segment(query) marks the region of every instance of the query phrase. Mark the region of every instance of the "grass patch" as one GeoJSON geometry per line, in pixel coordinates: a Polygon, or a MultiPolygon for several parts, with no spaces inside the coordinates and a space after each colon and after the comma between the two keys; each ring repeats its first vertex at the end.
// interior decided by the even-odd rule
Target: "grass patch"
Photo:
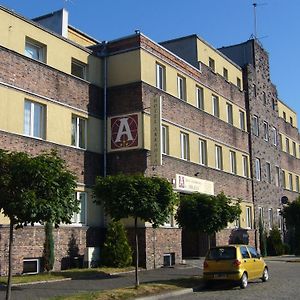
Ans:
{"type": "Polygon", "coordinates": [[[112,300],[110,299],[119,300],[124,300],[139,297],[153,295],[178,290],[184,288],[191,288],[197,286],[201,284],[201,277],[195,277],[180,279],[164,281],[160,281],[153,283],[147,283],[141,284],[137,290],[133,287],[123,288],[106,291],[93,292],[89,293],[82,293],[66,296],[59,296],[50,299],[55,300],[112,300]]]}
{"type": "MultiPolygon", "coordinates": [[[[12,284],[24,283],[28,283],[44,281],[50,281],[63,279],[67,278],[71,278],[73,280],[80,279],[99,278],[103,278],[108,277],[110,273],[126,272],[134,270],[134,267],[122,268],[114,268],[100,267],[102,268],[82,269],[71,269],[63,271],[57,272],[43,273],[31,275],[17,275],[12,277],[12,284]]],[[[0,276],[0,284],[7,284],[7,276],[0,276]]]]}

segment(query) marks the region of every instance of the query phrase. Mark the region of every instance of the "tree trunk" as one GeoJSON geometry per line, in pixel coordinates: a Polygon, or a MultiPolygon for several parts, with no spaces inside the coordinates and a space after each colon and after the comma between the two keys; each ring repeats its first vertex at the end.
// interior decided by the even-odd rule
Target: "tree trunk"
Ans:
{"type": "Polygon", "coordinates": [[[135,219],[135,242],[136,254],[135,271],[135,287],[138,288],[139,284],[138,270],[139,254],[138,240],[137,225],[137,216],[135,219]]]}
{"type": "Polygon", "coordinates": [[[10,218],[10,225],[9,242],[9,269],[7,285],[6,296],[6,300],[10,300],[11,298],[11,289],[12,271],[12,260],[13,236],[13,228],[14,224],[12,220],[10,218]]]}
{"type": "Polygon", "coordinates": [[[208,238],[208,249],[210,249],[210,245],[211,235],[209,234],[207,234],[208,238]]]}

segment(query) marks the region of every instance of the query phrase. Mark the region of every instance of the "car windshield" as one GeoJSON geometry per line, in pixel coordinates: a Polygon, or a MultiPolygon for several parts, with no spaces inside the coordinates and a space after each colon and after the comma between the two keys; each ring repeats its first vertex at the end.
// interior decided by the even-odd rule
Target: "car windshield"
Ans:
{"type": "Polygon", "coordinates": [[[236,259],[236,248],[234,247],[220,247],[218,248],[214,248],[210,249],[208,255],[207,254],[207,259],[212,260],[225,260],[236,259]]]}

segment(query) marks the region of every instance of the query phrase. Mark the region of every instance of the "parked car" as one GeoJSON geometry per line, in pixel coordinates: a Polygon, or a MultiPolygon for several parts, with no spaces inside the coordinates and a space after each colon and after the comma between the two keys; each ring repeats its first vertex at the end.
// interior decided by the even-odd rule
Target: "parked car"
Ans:
{"type": "Polygon", "coordinates": [[[260,255],[253,246],[245,245],[228,245],[222,246],[212,247],[208,252],[203,265],[204,269],[203,274],[203,278],[208,285],[214,281],[226,280],[238,282],[242,289],[246,288],[248,284],[248,280],[256,279],[260,279],[264,282],[269,279],[269,272],[268,267],[260,255]]]}

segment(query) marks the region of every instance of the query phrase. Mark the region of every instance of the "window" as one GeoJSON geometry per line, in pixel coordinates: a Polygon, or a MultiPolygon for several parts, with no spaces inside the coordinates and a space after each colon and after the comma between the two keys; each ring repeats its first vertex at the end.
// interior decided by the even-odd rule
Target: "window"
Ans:
{"type": "Polygon", "coordinates": [[[278,229],[281,231],[283,228],[283,220],[281,214],[281,210],[279,209],[277,209],[277,215],[278,229]]]}
{"type": "Polygon", "coordinates": [[[277,142],[278,144],[277,139],[277,131],[275,127],[272,127],[272,142],[274,146],[277,146],[277,142]]]}
{"type": "Polygon", "coordinates": [[[270,208],[268,210],[268,215],[269,229],[272,229],[273,225],[273,210],[274,209],[270,208]]]}
{"type": "Polygon", "coordinates": [[[207,165],[207,142],[205,140],[199,139],[199,163],[202,165],[207,165]]]}
{"type": "Polygon", "coordinates": [[[283,118],[286,122],[286,112],[283,111],[283,118]]]}
{"type": "Polygon", "coordinates": [[[241,246],[240,249],[241,254],[243,259],[251,258],[250,257],[250,256],[248,251],[246,247],[247,246],[241,246]]]}
{"type": "Polygon", "coordinates": [[[271,166],[269,162],[266,162],[266,179],[268,183],[271,183],[271,166]]]}
{"type": "Polygon", "coordinates": [[[261,181],[261,173],[260,160],[261,159],[257,158],[255,160],[255,171],[256,179],[257,181],[261,181]]]}
{"type": "Polygon", "coordinates": [[[26,36],[25,45],[25,56],[42,62],[46,62],[46,46],[38,42],[27,37],[26,36]]]}
{"type": "Polygon", "coordinates": [[[259,136],[259,126],[258,117],[259,116],[253,115],[253,134],[257,136],[259,136]]]}
{"type": "Polygon", "coordinates": [[[246,206],[246,227],[248,228],[252,228],[252,214],[251,207],[246,206]]]}
{"type": "Polygon", "coordinates": [[[258,207],[258,211],[259,221],[263,223],[264,222],[264,218],[263,207],[258,207]]]}
{"type": "Polygon", "coordinates": [[[289,188],[292,192],[293,190],[293,176],[290,172],[289,174],[289,188]]]}
{"type": "Polygon", "coordinates": [[[293,141],[292,143],[293,155],[294,156],[296,157],[296,143],[293,141]]]}
{"type": "Polygon", "coordinates": [[[231,104],[230,103],[226,103],[227,113],[227,122],[232,125],[233,125],[233,108],[231,104]]]}
{"type": "Polygon", "coordinates": [[[180,133],[180,137],[181,153],[181,158],[185,160],[188,160],[189,158],[189,139],[188,134],[182,133],[180,133]]]}
{"type": "Polygon", "coordinates": [[[225,68],[223,68],[223,76],[227,81],[228,79],[228,70],[225,68]]]}
{"type": "Polygon", "coordinates": [[[87,193],[85,192],[77,192],[76,191],[75,196],[78,201],[79,209],[80,209],[78,213],[74,213],[72,218],[71,221],[74,224],[86,224],[87,220],[86,214],[87,212],[87,193]]]}
{"type": "Polygon", "coordinates": [[[240,90],[242,88],[241,84],[241,80],[238,76],[237,79],[237,86],[240,90]]]}
{"type": "Polygon", "coordinates": [[[23,274],[38,274],[40,271],[40,259],[38,258],[26,258],[28,259],[23,259],[23,274]]]}
{"type": "Polygon", "coordinates": [[[254,97],[257,97],[257,91],[256,86],[257,85],[253,84],[253,89],[254,97]]]}
{"type": "Polygon", "coordinates": [[[281,150],[283,150],[283,141],[282,134],[279,133],[280,147],[281,150]]]}
{"type": "Polygon", "coordinates": [[[177,78],[177,84],[178,98],[180,98],[182,100],[186,100],[186,83],[185,78],[178,75],[177,78]]]}
{"type": "Polygon", "coordinates": [[[251,255],[251,258],[258,258],[259,256],[255,248],[254,248],[250,246],[248,246],[248,249],[251,255]]]}
{"type": "Polygon", "coordinates": [[[249,171],[248,164],[248,157],[244,155],[242,155],[243,167],[243,176],[245,177],[249,177],[249,173],[248,169],[249,171]]]}
{"type": "Polygon", "coordinates": [[[272,109],[275,110],[276,106],[276,104],[275,99],[272,99],[272,109]]]}
{"type": "Polygon", "coordinates": [[[234,225],[236,228],[240,228],[240,217],[237,217],[234,223],[234,225]]]}
{"type": "Polygon", "coordinates": [[[212,70],[213,71],[215,72],[215,63],[214,59],[213,59],[209,57],[209,66],[212,70]]]}
{"type": "Polygon", "coordinates": [[[196,88],[196,92],[197,106],[199,109],[203,110],[205,109],[204,102],[204,91],[202,87],[197,86],[196,88]]]}
{"type": "Polygon", "coordinates": [[[156,66],[156,87],[162,90],[165,90],[166,88],[166,71],[165,66],[162,65],[157,63],[156,66]]]}
{"type": "Polygon", "coordinates": [[[286,152],[289,153],[290,153],[290,147],[289,138],[286,138],[286,152]]]}
{"type": "Polygon", "coordinates": [[[237,173],[236,162],[236,153],[234,151],[230,151],[230,169],[231,173],[235,174],[237,173]]]}
{"type": "Polygon", "coordinates": [[[45,137],[45,106],[41,104],[27,100],[25,100],[24,111],[24,134],[33,137],[44,139],[45,137]]]}
{"type": "Polygon", "coordinates": [[[293,119],[294,118],[290,117],[290,123],[293,127],[293,119]]]}
{"type": "Polygon", "coordinates": [[[215,117],[219,117],[219,98],[217,96],[213,95],[212,96],[212,102],[213,110],[213,114],[215,117]]]}
{"type": "Polygon", "coordinates": [[[280,169],[277,165],[275,168],[276,169],[275,184],[277,187],[280,185],[280,169]]]}
{"type": "Polygon", "coordinates": [[[223,170],[223,166],[222,151],[222,147],[217,145],[215,147],[215,165],[216,169],[221,170],[223,170]]]}
{"type": "Polygon", "coordinates": [[[163,154],[169,154],[169,140],[168,127],[166,126],[162,126],[162,149],[161,149],[163,154]]]}
{"type": "Polygon", "coordinates": [[[72,127],[71,144],[76,147],[85,149],[86,147],[86,119],[73,115],[72,116],[72,127]]]}
{"type": "Polygon", "coordinates": [[[266,105],[267,103],[266,93],[263,91],[263,104],[266,105]]]}
{"type": "Polygon", "coordinates": [[[240,124],[240,128],[243,130],[245,130],[245,115],[244,111],[240,110],[239,113],[240,124]]]}
{"type": "Polygon", "coordinates": [[[269,127],[267,122],[265,121],[263,122],[264,136],[264,140],[267,141],[268,141],[269,137],[268,130],[269,127]]]}
{"type": "Polygon", "coordinates": [[[285,188],[286,188],[286,179],[285,175],[286,177],[285,172],[286,171],[282,170],[282,176],[281,174],[282,178],[282,187],[285,188]]]}
{"type": "Polygon", "coordinates": [[[296,192],[298,192],[299,194],[300,189],[299,178],[300,177],[296,175],[296,192]]]}
{"type": "Polygon", "coordinates": [[[77,77],[84,79],[86,79],[87,76],[86,75],[87,65],[81,62],[74,59],[72,59],[71,66],[71,74],[77,77]]]}

